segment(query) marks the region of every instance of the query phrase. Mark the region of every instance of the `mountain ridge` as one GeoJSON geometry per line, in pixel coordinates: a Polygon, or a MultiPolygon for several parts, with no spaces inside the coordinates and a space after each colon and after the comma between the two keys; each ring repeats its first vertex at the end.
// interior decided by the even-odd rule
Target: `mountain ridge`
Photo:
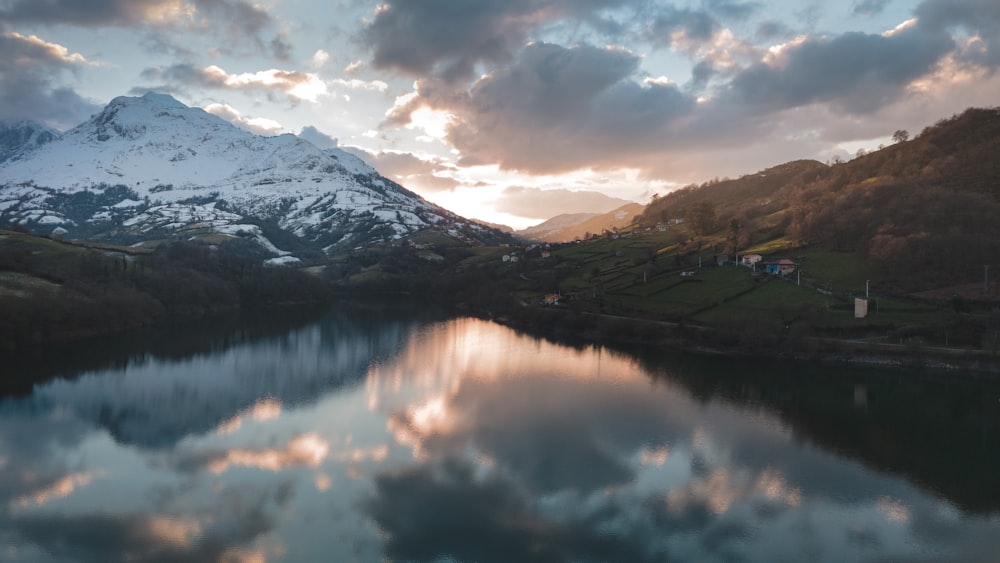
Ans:
{"type": "Polygon", "coordinates": [[[292,134],[265,138],[243,130],[199,108],[189,107],[166,94],[148,93],[141,97],[117,97],[91,118],[50,141],[25,151],[0,165],[0,223],[43,233],[58,229],[62,235],[131,244],[192,234],[188,231],[253,240],[271,256],[281,258],[293,253],[276,239],[298,239],[294,246],[327,253],[372,244],[388,244],[422,230],[435,229],[464,242],[496,238],[498,233],[433,204],[383,176],[353,156],[337,149],[322,150],[292,134]]]}
{"type": "Polygon", "coordinates": [[[31,120],[0,120],[0,164],[16,158],[54,140],[60,136],[60,132],[39,122],[31,120]]]}
{"type": "Polygon", "coordinates": [[[603,232],[628,227],[637,216],[645,209],[644,205],[637,203],[629,203],[605,213],[581,213],[557,215],[542,223],[516,232],[518,236],[541,242],[560,243],[583,239],[589,234],[599,234],[603,232]]]}

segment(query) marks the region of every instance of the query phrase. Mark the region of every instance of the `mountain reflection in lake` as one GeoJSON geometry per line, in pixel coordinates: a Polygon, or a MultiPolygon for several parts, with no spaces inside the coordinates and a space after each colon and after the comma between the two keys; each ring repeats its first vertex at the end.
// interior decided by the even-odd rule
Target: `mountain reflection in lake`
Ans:
{"type": "Polygon", "coordinates": [[[35,385],[34,391],[0,399],[0,559],[7,561],[719,561],[994,560],[1000,549],[997,385],[989,381],[841,371],[672,356],[653,358],[550,343],[488,322],[465,318],[440,322],[401,313],[390,318],[367,311],[335,314],[287,330],[234,338],[231,326],[221,338],[185,355],[129,352],[128,361],[88,362],[85,372],[35,385]]]}

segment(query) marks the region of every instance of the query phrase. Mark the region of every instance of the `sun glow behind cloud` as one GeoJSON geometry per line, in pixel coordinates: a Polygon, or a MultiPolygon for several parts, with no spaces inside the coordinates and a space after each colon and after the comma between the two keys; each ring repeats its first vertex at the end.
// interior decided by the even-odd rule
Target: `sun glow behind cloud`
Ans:
{"type": "Polygon", "coordinates": [[[151,0],[140,2],[104,2],[102,10],[73,9],[68,3],[9,0],[8,23],[0,39],[0,99],[9,100],[0,117],[29,117],[71,128],[112,97],[133,90],[159,89],[197,103],[208,99],[227,108],[233,122],[265,135],[317,126],[338,139],[376,151],[433,152],[454,168],[413,180],[416,191],[461,214],[523,227],[535,220],[501,210],[504,186],[597,191],[630,201],[647,201],[649,195],[720,176],[733,177],[799,158],[827,158],[859,140],[873,139],[897,129],[917,130],[969,106],[996,104],[999,33],[996,11],[989,2],[930,0],[859,2],[849,10],[790,9],[786,2],[618,2],[466,3],[460,11],[447,4],[387,0],[379,5],[346,3],[335,18],[337,33],[321,32],[327,13],[313,0],[293,3],[232,0],[151,0]],[[800,113],[825,116],[802,126],[820,132],[810,143],[787,143],[801,128],[790,116],[800,113]],[[618,182],[623,168],[642,170],[630,183],[618,182]],[[599,170],[589,181],[579,180],[578,171],[599,170]]]}
{"type": "Polygon", "coordinates": [[[287,92],[294,99],[316,102],[328,92],[325,82],[315,73],[306,73],[274,69],[265,70],[251,73],[230,74],[218,66],[212,65],[204,69],[205,75],[210,79],[218,82],[229,88],[237,89],[251,87],[272,88],[287,92]]]}

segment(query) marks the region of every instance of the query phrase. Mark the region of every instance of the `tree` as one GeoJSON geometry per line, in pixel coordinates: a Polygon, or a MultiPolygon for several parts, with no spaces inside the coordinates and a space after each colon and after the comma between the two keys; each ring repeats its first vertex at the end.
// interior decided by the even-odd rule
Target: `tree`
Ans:
{"type": "Polygon", "coordinates": [[[685,219],[691,226],[695,233],[699,235],[705,235],[714,230],[716,221],[715,208],[711,202],[700,202],[686,210],[685,219]]]}
{"type": "Polygon", "coordinates": [[[901,129],[894,132],[892,136],[892,140],[897,143],[902,142],[906,142],[909,138],[909,133],[905,130],[901,129]]]}

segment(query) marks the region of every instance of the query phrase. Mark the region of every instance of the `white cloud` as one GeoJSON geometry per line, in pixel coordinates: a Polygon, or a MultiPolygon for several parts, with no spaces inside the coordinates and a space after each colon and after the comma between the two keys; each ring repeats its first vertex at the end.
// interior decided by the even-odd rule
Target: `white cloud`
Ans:
{"type": "Polygon", "coordinates": [[[229,88],[237,89],[251,87],[261,87],[281,90],[286,92],[291,97],[316,103],[319,97],[327,93],[327,86],[316,74],[276,69],[271,69],[250,73],[230,74],[218,66],[212,65],[203,69],[206,78],[229,88]]]}
{"type": "Polygon", "coordinates": [[[322,49],[318,49],[314,54],[311,60],[313,68],[317,69],[321,68],[326,65],[330,58],[330,54],[326,51],[322,49]]]}
{"type": "Polygon", "coordinates": [[[279,134],[284,128],[279,122],[266,118],[259,117],[253,118],[242,115],[243,114],[228,104],[218,103],[213,103],[204,107],[205,111],[246,129],[256,134],[267,136],[271,136],[279,134]]]}

